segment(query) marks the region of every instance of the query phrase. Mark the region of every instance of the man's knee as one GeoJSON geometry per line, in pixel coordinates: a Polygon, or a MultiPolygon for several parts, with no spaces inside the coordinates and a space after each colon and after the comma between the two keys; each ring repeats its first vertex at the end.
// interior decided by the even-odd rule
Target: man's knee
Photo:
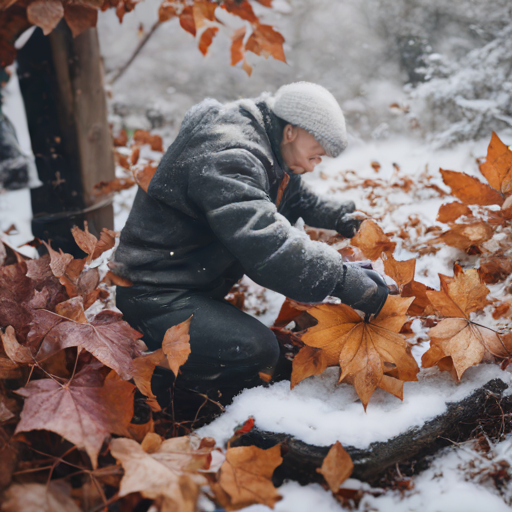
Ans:
{"type": "Polygon", "coordinates": [[[234,359],[238,360],[240,364],[249,367],[256,367],[260,371],[273,368],[277,362],[279,355],[279,346],[276,338],[273,332],[263,325],[260,325],[248,331],[245,337],[235,342],[232,352],[234,359]]]}

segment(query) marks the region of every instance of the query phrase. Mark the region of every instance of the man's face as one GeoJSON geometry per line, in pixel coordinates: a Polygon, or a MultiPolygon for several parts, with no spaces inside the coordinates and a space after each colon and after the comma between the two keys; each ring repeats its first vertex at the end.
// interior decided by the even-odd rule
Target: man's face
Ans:
{"type": "Polygon", "coordinates": [[[310,133],[299,127],[288,124],[284,127],[283,136],[280,148],[283,159],[290,170],[295,174],[302,174],[312,172],[317,164],[321,162],[322,156],[327,155],[322,147],[310,133]]]}

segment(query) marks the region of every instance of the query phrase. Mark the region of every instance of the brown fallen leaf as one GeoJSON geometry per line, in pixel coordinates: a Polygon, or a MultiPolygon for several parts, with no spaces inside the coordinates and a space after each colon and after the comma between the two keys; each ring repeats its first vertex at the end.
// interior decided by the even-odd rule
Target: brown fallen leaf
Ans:
{"type": "Polygon", "coordinates": [[[189,330],[192,317],[179,324],[168,329],[165,334],[162,344],[162,348],[163,352],[167,358],[171,371],[174,373],[175,377],[178,377],[179,368],[186,362],[191,352],[189,340],[190,340],[189,330]]]}
{"type": "Polygon", "coordinates": [[[486,258],[483,258],[480,262],[479,273],[483,282],[487,284],[495,284],[506,279],[512,272],[512,260],[503,254],[496,253],[486,258]]]}
{"type": "Polygon", "coordinates": [[[147,402],[153,411],[160,411],[161,409],[157,401],[156,397],[153,393],[151,387],[151,382],[152,376],[157,365],[161,364],[166,358],[161,348],[156,351],[144,354],[138,357],[133,360],[133,379],[140,392],[147,397],[147,402]]]}
{"type": "MultiPolygon", "coordinates": [[[[368,322],[364,321],[358,313],[348,306],[344,305],[325,304],[314,307],[307,312],[318,320],[318,325],[309,328],[302,337],[302,341],[308,346],[323,349],[329,366],[339,365],[342,371],[339,382],[348,382],[354,385],[356,391],[362,402],[365,409],[373,392],[378,387],[401,397],[403,385],[399,381],[415,381],[419,369],[410,352],[410,346],[399,332],[407,319],[406,312],[414,299],[395,296],[388,296],[386,303],[377,317],[368,322]],[[386,362],[396,368],[397,379],[389,376],[384,378],[386,362]]],[[[313,366],[317,363],[312,361],[313,366]]]]}
{"type": "Polygon", "coordinates": [[[307,378],[314,375],[318,375],[324,372],[327,367],[329,366],[330,360],[326,352],[321,349],[308,346],[304,346],[294,357],[293,362],[290,386],[292,390],[298,383],[307,378]]]}
{"type": "Polygon", "coordinates": [[[71,487],[61,480],[57,482],[51,480],[47,485],[36,483],[12,484],[5,493],[2,500],[1,508],[2,512],[82,512],[71,497],[71,487]]]}
{"type": "Polygon", "coordinates": [[[448,224],[454,222],[458,219],[463,216],[472,216],[472,212],[470,208],[466,205],[455,200],[454,202],[443,204],[439,209],[437,217],[437,221],[448,224]]]}
{"type": "Polygon", "coordinates": [[[452,194],[464,203],[468,205],[501,205],[503,202],[503,197],[497,190],[473,177],[464,173],[440,169],[444,183],[451,188],[452,194]]]}
{"type": "Polygon", "coordinates": [[[286,298],[281,308],[277,318],[274,323],[274,327],[286,327],[290,322],[294,321],[303,315],[306,311],[313,306],[294,301],[290,299],[286,298]]]}
{"type": "Polygon", "coordinates": [[[399,261],[395,260],[393,254],[390,252],[385,252],[382,256],[385,273],[396,282],[400,290],[414,279],[416,260],[414,259],[399,261]]]}
{"type": "Polygon", "coordinates": [[[487,156],[485,162],[480,165],[480,170],[492,187],[508,197],[512,191],[512,151],[501,141],[494,131],[488,149],[487,156]]]}
{"type": "Polygon", "coordinates": [[[173,438],[162,441],[158,435],[149,433],[141,444],[126,438],[112,440],[110,447],[111,453],[123,466],[125,473],[121,482],[119,496],[122,497],[135,492],[139,492],[146,498],[155,499],[159,498],[166,502],[167,510],[191,512],[196,511],[196,505],[200,492],[200,486],[206,483],[206,478],[196,472],[200,470],[205,470],[209,468],[213,446],[211,442],[203,443],[196,438],[183,437],[173,438]]]}
{"type": "Polygon", "coordinates": [[[64,5],[64,17],[74,37],[76,37],[89,28],[96,26],[98,15],[98,10],[85,5],[74,5],[69,3],[64,5]]]}
{"type": "MultiPolygon", "coordinates": [[[[91,322],[76,321],[45,310],[34,311],[30,332],[28,336],[28,343],[32,346],[38,347],[37,359],[45,358],[59,350],[75,346],[84,349],[93,355],[104,364],[117,372],[125,380],[132,378],[134,369],[132,359],[141,353],[141,345],[139,341],[142,335],[130,327],[128,323],[123,321],[120,313],[108,310],[104,310],[97,314],[91,322]]],[[[75,318],[84,318],[80,312],[74,312],[75,318]]],[[[75,303],[75,307],[81,308],[80,303],[75,303]]]]}
{"type": "Polygon", "coordinates": [[[427,295],[433,306],[441,316],[447,317],[429,331],[431,341],[429,350],[422,356],[422,366],[428,368],[437,364],[441,370],[454,370],[453,374],[458,381],[467,369],[483,361],[509,357],[512,353],[512,344],[509,344],[493,330],[472,322],[469,317],[471,313],[482,310],[488,302],[487,297],[489,290],[481,281],[477,269],[471,269],[464,272],[459,268],[455,267],[455,276],[451,278],[440,275],[441,291],[428,291],[427,295]]]}
{"type": "Polygon", "coordinates": [[[135,180],[130,178],[116,178],[109,181],[101,181],[97,183],[93,186],[93,194],[97,197],[101,196],[106,195],[128,189],[132,187],[136,184],[135,180]]]}
{"type": "Polygon", "coordinates": [[[273,508],[276,502],[281,499],[271,480],[275,469],[282,463],[280,444],[266,450],[253,446],[229,448],[226,453],[226,458],[219,471],[217,482],[210,484],[217,500],[227,511],[236,510],[258,503],[273,508]]]}
{"type": "Polygon", "coordinates": [[[340,486],[352,473],[354,466],[350,456],[343,448],[340,442],[338,440],[330,449],[322,464],[321,468],[317,468],[317,472],[323,475],[331,491],[334,493],[338,492],[340,486]]]}
{"type": "Polygon", "coordinates": [[[432,307],[428,298],[427,293],[428,290],[433,290],[432,288],[428,287],[422,283],[416,281],[412,281],[404,286],[401,293],[401,297],[414,297],[414,300],[408,310],[408,314],[414,316],[420,316],[422,315],[427,316],[431,314],[432,307]]]}
{"type": "Polygon", "coordinates": [[[64,15],[64,8],[61,1],[57,0],[35,0],[28,5],[27,10],[27,19],[33,24],[42,28],[44,35],[48,35],[57,25],[64,15]]]}
{"type": "Polygon", "coordinates": [[[359,248],[368,259],[375,260],[385,251],[389,252],[393,252],[397,244],[393,242],[384,233],[382,229],[373,220],[365,220],[356,234],[351,240],[351,245],[359,248]]]}
{"type": "Polygon", "coordinates": [[[75,225],[72,229],[72,234],[76,243],[88,256],[85,263],[90,264],[92,260],[96,259],[106,251],[114,247],[115,243],[115,232],[104,227],[100,235],[99,241],[96,236],[89,232],[87,221],[84,221],[84,230],[82,230],[75,225]]]}
{"type": "Polygon", "coordinates": [[[35,358],[29,348],[19,344],[13,326],[8,326],[4,333],[0,333],[5,353],[10,360],[18,365],[27,364],[32,364],[35,362],[35,358]]]}
{"type": "Polygon", "coordinates": [[[103,280],[108,286],[114,285],[118,286],[127,287],[133,286],[133,283],[128,279],[122,277],[109,270],[106,274],[103,280]]]}
{"type": "Polygon", "coordinates": [[[104,440],[108,434],[128,435],[127,428],[133,415],[133,396],[135,385],[111,376],[104,378],[96,365],[88,365],[71,380],[63,384],[53,379],[33,380],[26,386],[15,392],[24,397],[25,401],[16,433],[37,430],[47,430],[57,433],[81,449],[85,449],[90,458],[93,468],[97,467],[97,457],[104,440]]]}
{"type": "Polygon", "coordinates": [[[146,193],[150,182],[158,167],[150,163],[145,166],[141,169],[133,169],[132,172],[133,177],[138,186],[140,186],[146,193]]]}
{"type": "Polygon", "coordinates": [[[478,221],[468,224],[456,224],[452,225],[451,229],[443,233],[436,238],[430,241],[430,243],[435,244],[444,243],[448,245],[465,251],[474,246],[478,246],[491,238],[494,233],[494,229],[486,222],[482,221],[478,221]]]}

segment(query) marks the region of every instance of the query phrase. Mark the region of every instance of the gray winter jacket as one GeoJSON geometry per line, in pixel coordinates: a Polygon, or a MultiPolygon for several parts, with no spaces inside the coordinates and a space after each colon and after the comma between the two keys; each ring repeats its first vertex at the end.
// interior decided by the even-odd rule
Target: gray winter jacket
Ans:
{"type": "Polygon", "coordinates": [[[344,285],[344,279],[357,278],[358,270],[347,270],[338,252],[325,244],[311,240],[302,232],[291,225],[301,216],[309,226],[336,229],[345,212],[354,210],[353,203],[341,205],[318,197],[303,184],[300,175],[291,175],[278,209],[275,204],[279,186],[285,173],[279,150],[283,127],[282,122],[269,109],[264,98],[222,104],[209,98],[187,111],[178,135],[164,156],[146,192],[139,188],[111,267],[115,273],[129,279],[135,284],[178,290],[182,289],[226,293],[244,273],[261,285],[303,302],[318,302],[344,285]]]}

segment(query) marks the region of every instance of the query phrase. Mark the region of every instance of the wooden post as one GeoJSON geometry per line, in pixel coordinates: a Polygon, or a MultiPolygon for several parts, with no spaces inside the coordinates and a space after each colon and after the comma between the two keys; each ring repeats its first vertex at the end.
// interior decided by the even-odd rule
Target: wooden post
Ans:
{"type": "Polygon", "coordinates": [[[90,230],[97,235],[103,227],[113,228],[112,198],[97,199],[92,193],[93,185],[99,181],[115,179],[115,168],[112,139],[107,120],[107,110],[97,32],[93,27],[75,38],[64,21],[48,36],[44,36],[38,28],[18,54],[20,87],[24,98],[30,135],[39,176],[44,185],[31,191],[34,217],[32,225],[34,236],[45,239],[52,239],[52,244],[74,254],[80,254],[69,232],[73,225],[82,226],[84,219],[88,221],[90,230]]]}

